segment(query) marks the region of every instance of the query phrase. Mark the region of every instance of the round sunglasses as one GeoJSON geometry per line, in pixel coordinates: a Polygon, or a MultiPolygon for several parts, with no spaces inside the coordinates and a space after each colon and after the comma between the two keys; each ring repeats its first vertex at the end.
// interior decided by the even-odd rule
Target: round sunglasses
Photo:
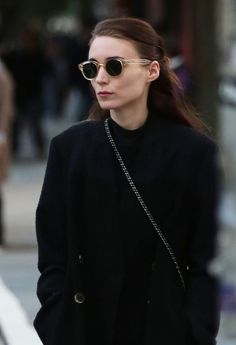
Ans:
{"type": "Polygon", "coordinates": [[[93,80],[98,74],[98,73],[100,66],[103,66],[108,74],[113,77],[119,76],[122,72],[124,68],[127,64],[139,64],[146,65],[150,63],[151,63],[151,61],[147,59],[129,59],[111,58],[113,59],[109,59],[106,63],[99,63],[96,61],[90,60],[79,64],[78,67],[80,70],[85,79],[89,80],[93,80]]]}

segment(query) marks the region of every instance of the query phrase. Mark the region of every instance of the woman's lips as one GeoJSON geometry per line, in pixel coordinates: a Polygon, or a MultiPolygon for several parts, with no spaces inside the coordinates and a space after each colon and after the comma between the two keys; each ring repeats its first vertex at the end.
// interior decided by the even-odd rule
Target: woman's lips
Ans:
{"type": "Polygon", "coordinates": [[[108,96],[112,94],[111,92],[105,91],[102,91],[98,92],[98,95],[101,96],[108,96]]]}

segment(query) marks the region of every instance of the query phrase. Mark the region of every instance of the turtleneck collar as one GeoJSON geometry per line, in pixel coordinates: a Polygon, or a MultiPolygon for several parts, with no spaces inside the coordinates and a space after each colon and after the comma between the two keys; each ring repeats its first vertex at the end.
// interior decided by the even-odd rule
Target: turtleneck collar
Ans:
{"type": "Polygon", "coordinates": [[[115,139],[119,142],[120,145],[130,145],[135,144],[138,140],[142,138],[145,132],[151,121],[151,117],[152,117],[149,113],[144,124],[138,128],[133,130],[122,127],[110,117],[109,120],[110,127],[115,139]]]}

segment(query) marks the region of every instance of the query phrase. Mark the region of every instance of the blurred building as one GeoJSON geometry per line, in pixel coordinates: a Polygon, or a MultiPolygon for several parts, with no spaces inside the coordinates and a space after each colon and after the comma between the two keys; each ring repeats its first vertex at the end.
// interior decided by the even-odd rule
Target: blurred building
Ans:
{"type": "Polygon", "coordinates": [[[224,165],[226,174],[225,179],[225,192],[222,204],[221,217],[224,231],[221,246],[220,268],[224,283],[224,287],[222,293],[223,314],[222,321],[222,334],[234,344],[236,340],[236,330],[235,326],[236,322],[236,254],[235,250],[236,246],[236,138],[235,134],[236,124],[236,32],[236,4],[235,0],[219,0],[218,17],[217,38],[219,46],[219,86],[218,90],[219,100],[219,134],[224,160],[224,165]]]}
{"type": "Polygon", "coordinates": [[[236,121],[235,112],[236,114],[236,2],[233,0],[221,0],[219,8],[219,16],[218,39],[220,48],[219,71],[219,79],[220,117],[220,131],[226,153],[226,160],[228,175],[227,184],[227,189],[236,195],[236,139],[235,135],[236,121]]]}

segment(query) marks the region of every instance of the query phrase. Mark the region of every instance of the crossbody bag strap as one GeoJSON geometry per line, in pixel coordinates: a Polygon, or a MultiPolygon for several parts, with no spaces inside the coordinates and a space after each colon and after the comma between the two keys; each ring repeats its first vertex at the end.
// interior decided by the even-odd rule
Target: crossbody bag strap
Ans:
{"type": "Polygon", "coordinates": [[[138,200],[141,206],[157,233],[168,252],[174,263],[180,279],[183,288],[185,288],[185,283],[183,277],[183,275],[180,268],[175,255],[171,247],[166,238],[163,234],[156,222],[148,208],[146,204],[143,200],[140,194],[129,173],[119,152],[111,134],[108,123],[108,117],[104,122],[106,134],[110,142],[114,152],[121,167],[130,186],[138,200]]]}

